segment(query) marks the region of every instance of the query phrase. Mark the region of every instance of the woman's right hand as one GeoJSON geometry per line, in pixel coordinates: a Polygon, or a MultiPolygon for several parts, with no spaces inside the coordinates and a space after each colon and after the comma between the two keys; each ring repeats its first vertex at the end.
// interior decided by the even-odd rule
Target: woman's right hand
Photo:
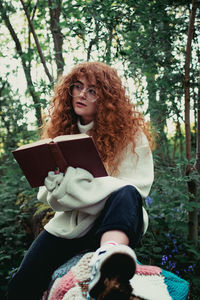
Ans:
{"type": "Polygon", "coordinates": [[[45,185],[47,190],[50,192],[51,192],[60,185],[64,177],[64,174],[62,173],[58,173],[53,171],[49,171],[51,172],[48,172],[48,176],[45,178],[44,185],[45,185]]]}

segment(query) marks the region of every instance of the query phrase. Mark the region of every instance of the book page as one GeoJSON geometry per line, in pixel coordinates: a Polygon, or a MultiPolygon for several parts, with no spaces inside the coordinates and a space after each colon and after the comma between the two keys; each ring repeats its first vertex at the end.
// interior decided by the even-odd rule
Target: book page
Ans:
{"type": "Polygon", "coordinates": [[[40,140],[29,144],[23,145],[16,149],[16,151],[18,150],[22,150],[28,148],[34,147],[40,145],[52,142],[52,139],[50,138],[46,138],[48,139],[42,139],[40,140]]]}
{"type": "Polygon", "coordinates": [[[71,140],[75,140],[85,138],[89,138],[91,137],[84,133],[80,134],[66,135],[64,135],[58,136],[53,139],[54,142],[57,142],[71,140]]]}

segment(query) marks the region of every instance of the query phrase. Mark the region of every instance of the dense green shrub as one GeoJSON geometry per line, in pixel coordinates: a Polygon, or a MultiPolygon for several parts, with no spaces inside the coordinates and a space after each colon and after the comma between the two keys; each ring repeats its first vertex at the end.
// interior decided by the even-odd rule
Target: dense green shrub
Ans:
{"type": "MultiPolygon", "coordinates": [[[[149,228],[140,245],[136,250],[138,258],[143,264],[153,264],[170,271],[188,281],[191,286],[191,295],[192,299],[199,299],[200,290],[198,282],[200,275],[200,242],[196,248],[192,243],[187,240],[187,216],[188,210],[192,208],[188,203],[188,198],[185,173],[185,161],[178,161],[172,166],[164,165],[155,159],[155,179],[150,196],[145,199],[146,204],[146,208],[149,214],[150,220],[149,228]]],[[[0,240],[1,244],[0,261],[1,265],[0,272],[1,295],[3,295],[8,279],[19,265],[25,252],[33,238],[26,228],[26,221],[30,220],[36,209],[38,214],[48,208],[37,204],[36,195],[36,190],[30,188],[21,172],[16,164],[13,160],[9,159],[1,169],[2,175],[0,185],[1,189],[0,200],[0,240]]]]}
{"type": "Polygon", "coordinates": [[[0,298],[4,300],[4,294],[6,287],[7,281],[14,271],[19,265],[26,250],[31,241],[31,237],[25,229],[24,222],[30,218],[31,210],[35,200],[35,194],[33,189],[31,191],[19,168],[13,160],[8,157],[1,168],[0,197],[0,242],[1,246],[0,255],[0,298]]]}
{"type": "MultiPolygon", "coordinates": [[[[157,164],[155,172],[155,179],[150,196],[145,199],[147,209],[150,219],[149,229],[148,230],[142,241],[142,245],[137,250],[138,258],[142,263],[153,264],[159,266],[164,269],[170,271],[184,279],[190,282],[191,289],[191,295],[192,299],[199,299],[200,289],[199,283],[200,273],[200,238],[197,246],[190,242],[189,242],[187,237],[188,229],[187,215],[189,210],[193,204],[188,204],[188,196],[186,184],[187,179],[185,176],[185,161],[177,162],[172,167],[164,166],[157,164]]],[[[200,178],[196,178],[198,183],[200,178]]]]}

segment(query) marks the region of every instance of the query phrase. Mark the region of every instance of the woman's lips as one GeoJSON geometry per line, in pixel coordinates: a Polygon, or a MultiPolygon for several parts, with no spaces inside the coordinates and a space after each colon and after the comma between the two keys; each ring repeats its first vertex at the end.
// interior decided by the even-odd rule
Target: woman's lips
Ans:
{"type": "Polygon", "coordinates": [[[87,105],[82,102],[76,102],[76,105],[79,107],[87,107],[85,106],[87,105]]]}

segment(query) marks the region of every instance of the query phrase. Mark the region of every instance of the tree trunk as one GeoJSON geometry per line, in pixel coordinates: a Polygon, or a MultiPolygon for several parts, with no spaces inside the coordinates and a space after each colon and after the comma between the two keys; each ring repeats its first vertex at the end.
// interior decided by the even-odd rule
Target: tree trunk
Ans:
{"type": "Polygon", "coordinates": [[[200,175],[200,78],[199,76],[198,85],[198,92],[197,109],[197,142],[196,153],[196,157],[195,166],[194,164],[195,169],[200,175]]]}
{"type": "Polygon", "coordinates": [[[105,60],[107,64],[110,64],[111,62],[111,50],[112,46],[113,32],[114,28],[113,28],[110,26],[108,34],[106,40],[106,49],[105,60]]]}
{"type": "Polygon", "coordinates": [[[52,1],[54,0],[48,0],[49,9],[50,13],[50,29],[52,34],[54,45],[55,57],[57,68],[57,79],[62,75],[64,67],[64,61],[62,53],[63,39],[63,35],[59,24],[60,14],[61,14],[62,0],[52,1]]]}
{"type": "MultiPolygon", "coordinates": [[[[186,52],[185,71],[184,83],[185,101],[185,123],[186,145],[186,157],[188,161],[186,168],[186,175],[188,176],[188,180],[187,185],[189,197],[189,201],[191,204],[197,202],[197,184],[195,180],[190,178],[190,176],[194,170],[191,166],[190,162],[191,158],[191,143],[190,120],[190,86],[189,84],[190,74],[191,48],[192,41],[194,32],[194,26],[195,16],[197,8],[197,0],[192,0],[192,10],[190,16],[189,26],[188,31],[188,36],[186,52]]],[[[198,237],[198,210],[194,204],[192,211],[188,211],[188,239],[192,241],[196,244],[198,237]]]]}
{"type": "Polygon", "coordinates": [[[177,120],[176,125],[176,129],[173,141],[174,141],[172,156],[172,161],[174,161],[176,157],[177,146],[180,133],[180,125],[179,120],[177,120]]]}
{"type": "Polygon", "coordinates": [[[151,73],[153,74],[148,74],[146,75],[149,103],[148,108],[150,115],[150,119],[155,129],[156,135],[156,152],[158,156],[162,159],[166,159],[170,160],[169,154],[168,143],[165,131],[164,130],[166,123],[166,105],[165,105],[162,97],[164,97],[161,89],[161,92],[160,90],[159,100],[156,99],[157,95],[156,96],[157,89],[155,77],[155,74],[151,73]]]}

